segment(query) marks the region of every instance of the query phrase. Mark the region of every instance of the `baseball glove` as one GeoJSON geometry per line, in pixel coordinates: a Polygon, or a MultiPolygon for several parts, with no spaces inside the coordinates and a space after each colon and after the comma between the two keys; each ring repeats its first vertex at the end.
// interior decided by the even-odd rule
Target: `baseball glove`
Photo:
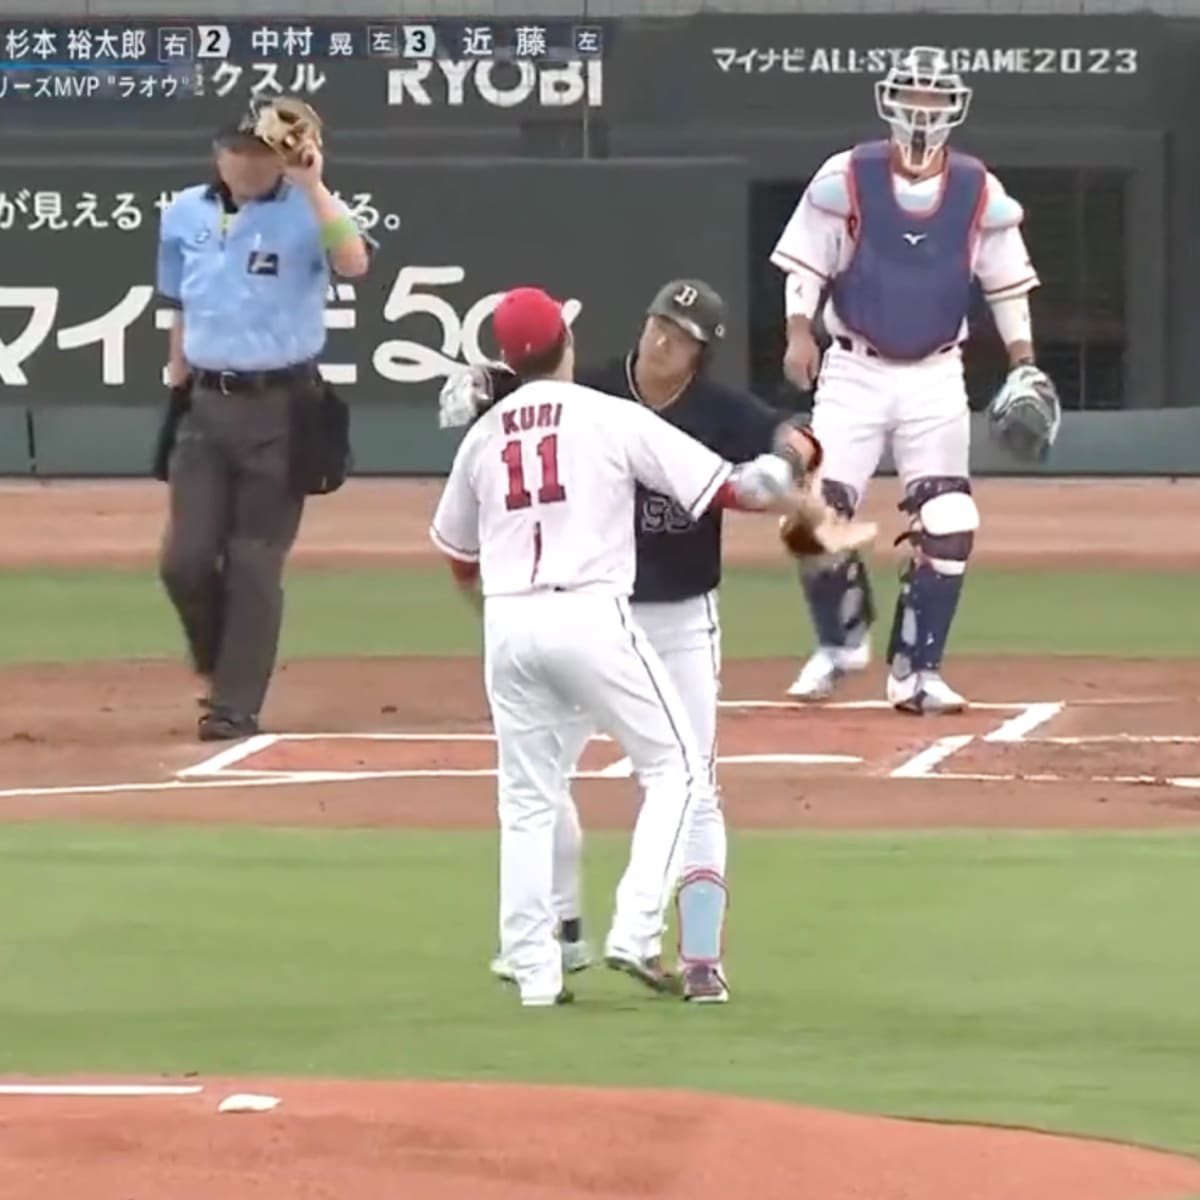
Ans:
{"type": "Polygon", "coordinates": [[[322,148],[322,120],[314,108],[306,102],[295,97],[283,96],[264,104],[255,117],[254,135],[281,156],[288,166],[305,166],[305,151],[311,146],[322,148]]]}
{"type": "Polygon", "coordinates": [[[454,428],[470,424],[479,416],[516,389],[520,383],[519,377],[506,365],[498,363],[481,363],[469,367],[446,380],[439,397],[439,428],[454,428]]]}
{"type": "Polygon", "coordinates": [[[989,428],[994,439],[1021,462],[1043,463],[1057,438],[1061,421],[1061,406],[1054,384],[1041,369],[1031,364],[1023,364],[1013,368],[988,408],[989,428]]]}
{"type": "Polygon", "coordinates": [[[848,519],[831,508],[813,487],[798,490],[794,495],[792,511],[786,513],[780,518],[779,536],[787,552],[799,560],[819,559],[844,554],[866,545],[874,539],[878,531],[876,523],[848,519]]]}

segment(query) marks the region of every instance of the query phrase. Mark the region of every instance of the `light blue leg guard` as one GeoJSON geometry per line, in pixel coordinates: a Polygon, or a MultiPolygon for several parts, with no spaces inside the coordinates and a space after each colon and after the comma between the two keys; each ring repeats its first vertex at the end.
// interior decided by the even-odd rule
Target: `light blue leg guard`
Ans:
{"type": "Polygon", "coordinates": [[[689,871],[680,883],[676,897],[679,944],[678,953],[681,968],[694,965],[720,966],[723,955],[724,928],[728,899],[727,887],[723,878],[714,871],[702,868],[689,871]]]}

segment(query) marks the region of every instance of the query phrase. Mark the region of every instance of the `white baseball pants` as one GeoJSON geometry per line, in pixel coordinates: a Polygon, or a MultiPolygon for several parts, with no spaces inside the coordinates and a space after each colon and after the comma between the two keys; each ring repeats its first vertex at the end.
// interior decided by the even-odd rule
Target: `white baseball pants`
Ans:
{"type": "Polygon", "coordinates": [[[812,428],[824,448],[823,478],[849,486],[860,505],[889,441],[898,474],[903,485],[927,476],[969,476],[970,422],[960,351],[953,350],[913,363],[897,363],[842,348],[835,341],[823,360],[815,394],[812,428]]]}
{"type": "MultiPolygon", "coordinates": [[[[695,743],[704,757],[704,773],[697,782],[683,854],[681,869],[706,868],[725,876],[727,861],[727,834],[715,774],[717,718],[721,663],[720,632],[717,592],[672,603],[639,603],[632,606],[633,615],[662,662],[684,706],[695,743]]],[[[556,820],[554,893],[557,917],[565,919],[580,916],[581,832],[577,809],[569,793],[569,782],[583,749],[596,727],[587,713],[579,713],[562,728],[560,764],[566,792],[556,820]]],[[[661,932],[651,949],[653,955],[661,952],[661,932]]]]}
{"type": "Polygon", "coordinates": [[[636,955],[648,956],[661,933],[670,896],[679,872],[689,810],[708,766],[692,740],[685,709],[665,668],[623,600],[577,593],[547,593],[487,600],[485,607],[485,680],[498,746],[498,810],[500,829],[500,954],[511,967],[524,1000],[543,1001],[556,997],[562,986],[561,953],[555,935],[556,915],[553,898],[555,823],[569,796],[562,760],[560,735],[565,722],[579,709],[616,740],[630,759],[644,795],[633,833],[629,863],[617,889],[610,943],[636,955]]]}

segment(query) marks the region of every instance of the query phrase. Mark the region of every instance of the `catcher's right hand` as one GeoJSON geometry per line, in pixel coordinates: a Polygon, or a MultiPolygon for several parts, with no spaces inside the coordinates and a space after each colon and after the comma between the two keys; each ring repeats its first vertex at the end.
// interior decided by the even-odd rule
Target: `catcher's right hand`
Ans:
{"type": "Polygon", "coordinates": [[[811,485],[798,491],[790,499],[792,509],[780,518],[779,536],[788,553],[802,561],[841,555],[863,547],[873,541],[879,530],[875,523],[846,518],[827,504],[811,485]]]}

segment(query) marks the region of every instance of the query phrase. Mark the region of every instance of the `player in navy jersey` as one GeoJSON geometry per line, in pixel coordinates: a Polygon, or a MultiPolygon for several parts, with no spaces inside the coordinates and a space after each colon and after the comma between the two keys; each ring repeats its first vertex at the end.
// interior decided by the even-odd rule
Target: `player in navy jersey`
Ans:
{"type": "MultiPolygon", "coordinates": [[[[707,757],[707,777],[697,789],[678,897],[681,982],[662,967],[660,946],[632,973],[656,990],[682,990],[685,998],[700,1002],[723,1002],[729,997],[719,943],[696,945],[689,940],[689,929],[720,930],[724,921],[711,921],[714,906],[725,912],[727,839],[714,773],[717,705],[721,659],[717,590],[721,576],[722,515],[710,510],[694,520],[671,498],[638,486],[636,509],[637,571],[631,600],[634,616],[658,653],[684,703],[696,741],[707,757]]],[[[601,367],[577,372],[577,383],[644,405],[731,462],[745,462],[769,451],[786,453],[810,471],[820,463],[820,449],[813,436],[752,395],[710,379],[706,367],[725,334],[724,304],[714,288],[699,280],[675,280],[662,287],[650,304],[636,347],[628,354],[601,367]]],[[[581,933],[579,887],[581,834],[577,811],[570,798],[561,808],[555,835],[555,901],[562,927],[564,967],[577,971],[590,964],[590,953],[581,933]]],[[[589,718],[582,716],[562,731],[564,778],[569,778],[593,729],[589,718]]],[[[497,958],[492,971],[507,978],[507,964],[497,958]]],[[[628,972],[629,963],[609,963],[628,972]]]]}

